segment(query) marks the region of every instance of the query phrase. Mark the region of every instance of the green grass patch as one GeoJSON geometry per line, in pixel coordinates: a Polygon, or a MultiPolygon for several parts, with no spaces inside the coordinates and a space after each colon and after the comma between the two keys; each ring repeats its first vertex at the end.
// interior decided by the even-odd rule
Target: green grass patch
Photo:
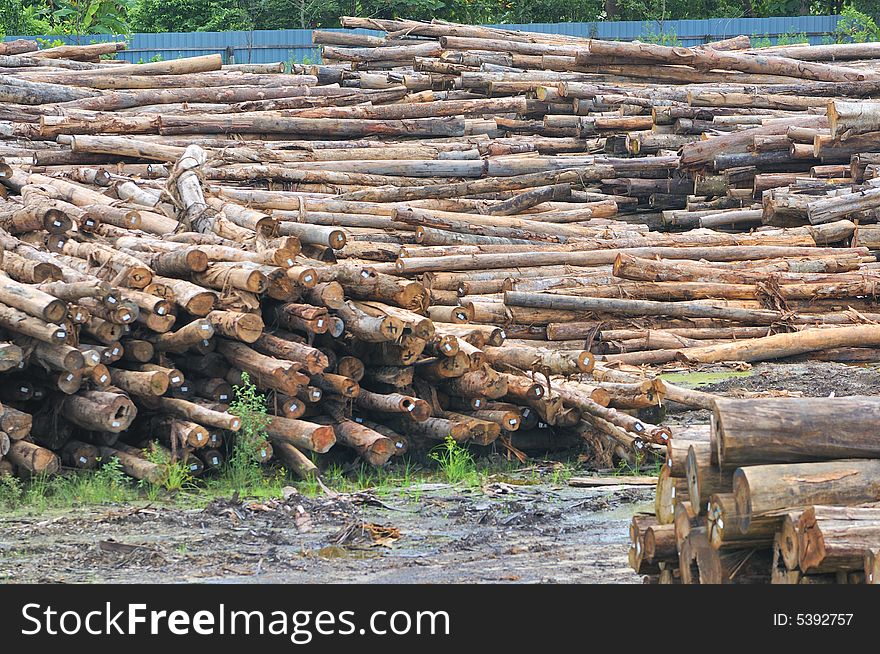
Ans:
{"type": "MultiPolygon", "coordinates": [[[[294,486],[305,496],[313,497],[323,494],[324,486],[336,492],[347,493],[369,490],[380,496],[394,496],[415,502],[421,499],[425,484],[444,483],[471,488],[478,487],[503,475],[516,476],[521,467],[518,462],[498,457],[476,460],[470,450],[449,437],[422,456],[394,458],[388,465],[378,468],[359,460],[351,464],[325,463],[320,479],[300,480],[281,465],[263,465],[256,453],[268,440],[267,427],[271,419],[265,398],[244,374],[229,410],[241,419],[241,428],[234,436],[228,461],[218,475],[194,479],[184,461],[174,461],[168,451],[160,447],[146,448],[144,457],[162,467],[165,474],[158,483],[138,482],[125,475],[118,460],[104,461],[96,471],[78,471],[53,477],[38,477],[25,481],[9,476],[0,477],[0,511],[38,513],[51,509],[139,502],[195,509],[206,506],[216,498],[237,495],[243,498],[264,499],[282,497],[285,486],[294,486]]],[[[576,464],[558,464],[554,466],[527,467],[523,474],[530,474],[531,483],[549,482],[563,485],[574,473],[576,464]]],[[[518,483],[528,483],[517,475],[518,483]]]]}
{"type": "Polygon", "coordinates": [[[451,436],[447,436],[443,443],[432,449],[428,456],[438,465],[440,472],[447,482],[454,484],[465,483],[470,486],[479,485],[480,478],[474,458],[466,448],[458,444],[451,436]]]}
{"type": "Polygon", "coordinates": [[[661,374],[660,378],[665,381],[675,384],[690,388],[696,388],[737,378],[746,378],[752,376],[753,372],[749,370],[744,371],[702,372],[675,373],[661,374]]]}
{"type": "Polygon", "coordinates": [[[142,493],[132,479],[125,474],[118,460],[113,459],[104,463],[98,470],[55,476],[39,475],[25,482],[10,476],[0,477],[0,506],[10,511],[20,511],[25,510],[39,513],[51,508],[67,508],[77,506],[137,501],[142,493]]]}

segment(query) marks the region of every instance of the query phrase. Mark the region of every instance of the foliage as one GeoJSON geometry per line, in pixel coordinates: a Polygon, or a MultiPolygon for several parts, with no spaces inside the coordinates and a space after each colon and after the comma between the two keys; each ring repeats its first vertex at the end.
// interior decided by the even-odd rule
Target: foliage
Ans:
{"type": "Polygon", "coordinates": [[[121,462],[115,457],[108,461],[104,461],[98,471],[94,473],[94,478],[100,485],[110,489],[111,493],[130,484],[130,478],[125,474],[121,462]]]}
{"type": "Polygon", "coordinates": [[[162,467],[164,474],[160,484],[166,491],[173,492],[194,488],[194,478],[184,460],[173,460],[166,451],[154,444],[151,448],[145,450],[145,458],[149,461],[162,467]]]}
{"type": "Polygon", "coordinates": [[[241,426],[235,437],[233,448],[224,470],[224,475],[230,484],[237,489],[246,489],[260,484],[263,476],[258,451],[260,444],[268,440],[267,427],[271,419],[267,411],[265,396],[258,392],[247,373],[242,373],[241,385],[234,386],[235,398],[228,410],[241,420],[241,426]]]}
{"type": "Polygon", "coordinates": [[[751,42],[753,48],[764,48],[776,45],[780,46],[802,44],[809,44],[809,39],[805,33],[786,32],[775,38],[775,44],[771,37],[767,34],[760,36],[752,35],[751,42]]]}
{"type": "Polygon", "coordinates": [[[668,46],[681,46],[681,43],[674,29],[667,32],[660,31],[655,33],[650,25],[649,25],[643,35],[639,37],[639,40],[646,43],[651,43],[668,46]]]}
{"type": "Polygon", "coordinates": [[[26,35],[47,33],[51,28],[50,23],[44,19],[41,5],[31,4],[17,0],[0,0],[0,35],[26,35]]]}
{"type": "Polygon", "coordinates": [[[782,46],[800,44],[809,44],[809,40],[806,34],[802,32],[798,33],[787,32],[778,37],[776,45],[782,46]]]}
{"type": "Polygon", "coordinates": [[[60,35],[80,35],[99,34],[120,35],[129,33],[127,0],[0,0],[0,33],[20,35],[35,35],[39,34],[60,35]]]}
{"type": "Polygon", "coordinates": [[[125,502],[137,499],[137,491],[131,480],[124,472],[118,459],[112,458],[95,471],[80,471],[74,474],[54,476],[40,475],[33,477],[25,483],[12,476],[0,476],[0,506],[10,510],[25,508],[39,512],[51,507],[63,508],[83,505],[125,502]]]}
{"type": "Polygon", "coordinates": [[[631,463],[624,459],[620,459],[613,474],[616,476],[638,476],[642,475],[657,476],[661,471],[664,461],[659,457],[655,456],[649,457],[643,452],[640,451],[635,453],[633,462],[631,463]]]}
{"type": "MultiPolygon", "coordinates": [[[[382,19],[405,18],[416,20],[438,19],[473,24],[502,24],[576,22],[615,20],[647,21],[651,33],[665,35],[664,21],[683,19],[725,18],[836,14],[844,10],[843,0],[519,0],[365,0],[344,1],[338,0],[129,0],[133,3],[130,15],[134,31],[154,32],[173,31],[201,31],[337,27],[340,14],[382,19]]],[[[851,6],[868,15],[880,13],[880,4],[874,0],[852,0],[851,6]]]]}
{"type": "Polygon", "coordinates": [[[133,32],[171,32],[241,30],[255,29],[256,25],[241,3],[234,0],[136,0],[130,13],[133,32]]]}
{"type": "Polygon", "coordinates": [[[23,497],[24,491],[22,482],[16,477],[9,474],[0,475],[0,506],[12,510],[17,509],[23,497]]]}
{"type": "Polygon", "coordinates": [[[873,18],[851,6],[847,6],[842,10],[840,19],[834,31],[834,38],[837,43],[846,43],[850,42],[861,43],[880,40],[880,29],[873,18]]]}
{"type": "Polygon", "coordinates": [[[71,35],[81,35],[98,34],[119,35],[128,33],[129,27],[127,20],[128,8],[126,3],[120,0],[49,0],[48,2],[31,4],[31,9],[35,9],[46,29],[41,30],[44,34],[71,35]]]}
{"type": "Polygon", "coordinates": [[[471,481],[478,477],[474,459],[468,450],[457,443],[451,436],[447,436],[443,443],[434,448],[429,454],[430,459],[436,462],[448,482],[455,484],[464,481],[471,481]]]}
{"type": "Polygon", "coordinates": [[[622,458],[618,460],[617,466],[613,474],[616,476],[638,476],[642,474],[641,468],[644,460],[644,455],[641,451],[634,454],[634,462],[631,462],[626,459],[622,458]]]}
{"type": "Polygon", "coordinates": [[[771,47],[773,44],[771,39],[768,34],[764,34],[766,35],[760,36],[753,35],[751,38],[751,44],[753,48],[762,48],[771,47]]]}
{"type": "MultiPolygon", "coordinates": [[[[677,37],[666,28],[666,21],[683,19],[726,18],[841,14],[843,18],[833,37],[835,42],[860,42],[879,38],[880,4],[877,0],[519,0],[353,0],[346,2],[339,0],[0,0],[0,33],[77,35],[102,33],[214,31],[338,27],[340,14],[384,19],[405,18],[417,20],[439,19],[472,24],[499,24],[583,22],[614,20],[643,21],[646,26],[642,41],[677,45],[677,37]]],[[[786,34],[779,38],[779,44],[803,42],[801,34],[786,34]]]]}

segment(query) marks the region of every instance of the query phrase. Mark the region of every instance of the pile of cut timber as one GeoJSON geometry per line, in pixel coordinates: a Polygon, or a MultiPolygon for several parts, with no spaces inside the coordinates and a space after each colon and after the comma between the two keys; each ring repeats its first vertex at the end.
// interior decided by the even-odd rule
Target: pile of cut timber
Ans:
{"type": "Polygon", "coordinates": [[[636,515],[631,526],[630,562],[636,571],[659,583],[880,583],[880,445],[871,428],[880,418],[880,398],[855,396],[842,398],[806,398],[716,399],[711,428],[672,440],[657,485],[654,515],[636,515]]]}
{"type": "Polygon", "coordinates": [[[252,444],[261,459],[277,458],[303,476],[316,470],[306,451],[325,453],[337,443],[377,466],[410,447],[430,447],[448,436],[477,446],[496,445],[516,456],[588,442],[597,460],[664,454],[672,432],[633,413],[666,400],[708,408],[711,396],[665,384],[645,372],[648,365],[797,358],[876,360],[880,335],[874,297],[880,231],[873,235],[880,198],[880,127],[866,99],[880,93],[875,44],[753,51],[745,36],[691,49],[600,41],[451,24],[343,18],[343,25],[381,30],[385,36],[316,31],[324,62],[285,73],[276,65],[223,66],[216,55],[134,65],[103,60],[123,43],[43,49],[26,41],[0,47],[0,232],[4,253],[0,283],[0,365],[3,369],[0,466],[30,473],[94,466],[96,457],[117,456],[133,476],[153,479],[162,473],[138,448],[155,438],[198,471],[219,466],[240,422],[226,407],[245,372],[271,400],[270,442],[252,444]]]}

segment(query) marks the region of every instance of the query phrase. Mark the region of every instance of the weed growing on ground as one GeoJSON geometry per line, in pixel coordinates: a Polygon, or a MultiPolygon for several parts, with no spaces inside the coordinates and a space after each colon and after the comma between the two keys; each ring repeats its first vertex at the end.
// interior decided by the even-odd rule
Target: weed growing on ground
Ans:
{"type": "Polygon", "coordinates": [[[16,477],[9,475],[2,475],[0,478],[0,506],[10,510],[14,510],[18,508],[23,498],[24,490],[22,482],[16,477]]]}
{"type": "Polygon", "coordinates": [[[249,376],[245,371],[241,378],[241,384],[234,387],[235,397],[228,410],[241,419],[241,429],[236,433],[232,452],[223,471],[224,481],[236,490],[243,491],[263,486],[263,472],[257,452],[260,444],[268,440],[267,428],[271,418],[268,415],[265,396],[257,391],[256,387],[250,380],[249,376]]]}
{"type": "Polygon", "coordinates": [[[316,477],[310,477],[299,482],[299,489],[302,494],[307,497],[317,497],[323,491],[316,477]]]}
{"type": "Polygon", "coordinates": [[[443,443],[434,448],[429,454],[429,458],[437,463],[442,474],[449,483],[456,484],[467,481],[469,485],[479,485],[479,476],[474,459],[470,452],[455,441],[451,436],[447,436],[443,443]]]}
{"type": "Polygon", "coordinates": [[[169,492],[196,489],[195,480],[184,460],[173,461],[166,451],[156,446],[145,450],[145,456],[147,460],[160,466],[163,470],[163,477],[160,483],[153,486],[160,486],[169,492]]]}
{"type": "Polygon", "coordinates": [[[113,458],[94,471],[81,471],[74,474],[56,476],[40,475],[34,476],[25,483],[14,477],[8,476],[0,477],[0,505],[10,510],[25,508],[32,511],[41,512],[51,507],[63,508],[72,506],[101,504],[132,501],[138,498],[137,490],[123,470],[120,462],[113,458]]]}
{"type": "Polygon", "coordinates": [[[636,452],[633,464],[623,459],[619,461],[616,469],[613,474],[617,476],[639,476],[643,475],[652,476],[657,476],[662,468],[664,461],[658,457],[652,457],[649,462],[644,453],[636,452]]]}
{"type": "Polygon", "coordinates": [[[576,465],[569,462],[564,462],[554,467],[554,468],[551,474],[551,484],[558,485],[566,484],[575,472],[576,465]]]}
{"type": "Polygon", "coordinates": [[[638,476],[642,474],[641,468],[644,460],[644,454],[640,452],[636,452],[634,455],[634,462],[630,463],[627,459],[620,459],[613,474],[616,476],[638,476]]]}

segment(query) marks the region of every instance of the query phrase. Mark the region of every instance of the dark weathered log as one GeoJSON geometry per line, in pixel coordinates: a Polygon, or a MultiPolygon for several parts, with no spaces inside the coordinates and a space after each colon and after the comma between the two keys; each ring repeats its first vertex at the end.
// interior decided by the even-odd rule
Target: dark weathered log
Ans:
{"type": "Polygon", "coordinates": [[[880,402],[870,397],[845,397],[841,398],[826,398],[821,402],[806,398],[716,399],[713,426],[718,447],[717,455],[720,464],[729,468],[759,464],[804,462],[848,458],[880,458],[880,452],[870,434],[865,432],[865,425],[880,418],[880,402]]]}
{"type": "Polygon", "coordinates": [[[129,398],[120,394],[97,391],[87,391],[65,398],[62,404],[61,412],[64,417],[83,428],[114,433],[122,432],[130,426],[137,413],[136,407],[129,398]]]}
{"type": "Polygon", "coordinates": [[[72,468],[84,470],[92,470],[98,467],[98,460],[100,456],[98,448],[90,444],[79,441],[71,440],[65,444],[61,450],[61,460],[63,465],[72,468]]]}
{"type": "Polygon", "coordinates": [[[752,517],[789,507],[816,504],[841,504],[846,505],[877,501],[880,497],[880,484],[877,480],[880,473],[880,461],[851,459],[827,462],[751,466],[737,469],[733,477],[733,491],[736,501],[736,508],[742,531],[749,532],[752,517]]]}

